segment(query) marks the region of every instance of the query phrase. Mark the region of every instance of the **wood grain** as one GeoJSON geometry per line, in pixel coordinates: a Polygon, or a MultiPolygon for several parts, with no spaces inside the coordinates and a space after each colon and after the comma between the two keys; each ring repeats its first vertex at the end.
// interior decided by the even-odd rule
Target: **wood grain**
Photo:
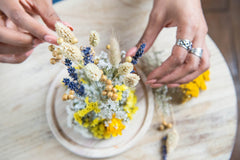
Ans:
{"type": "MultiPolygon", "coordinates": [[[[205,15],[207,19],[208,24],[212,24],[210,25],[209,26],[209,34],[212,35],[214,34],[214,37],[212,36],[213,39],[219,47],[229,66],[231,66],[230,69],[233,74],[233,76],[237,93],[238,97],[238,122],[240,122],[240,85],[239,81],[240,61],[240,38],[239,40],[240,34],[239,30],[240,26],[240,21],[239,17],[240,11],[240,1],[238,0],[230,0],[229,2],[228,0],[229,6],[225,9],[207,9],[210,7],[205,7],[205,15]],[[220,26],[219,21],[222,21],[220,26]],[[227,32],[227,37],[226,35],[227,32]],[[228,58],[231,57],[233,58],[228,58]]],[[[240,156],[240,127],[238,124],[238,130],[235,145],[231,159],[232,160],[238,160],[240,156]]],[[[202,5],[204,6],[211,5],[208,1],[201,1],[206,4],[202,5]]]]}
{"type": "MultiPolygon", "coordinates": [[[[47,49],[48,44],[43,44],[38,47],[30,58],[20,65],[0,64],[0,95],[1,99],[0,114],[0,151],[1,159],[20,160],[33,159],[40,160],[44,159],[55,160],[55,159],[62,160],[68,159],[75,160],[83,159],[73,154],[60,145],[53,136],[48,126],[45,114],[45,102],[49,87],[51,82],[62,69],[58,64],[53,66],[48,63],[51,56],[47,49]]],[[[203,159],[226,160],[230,158],[236,130],[236,97],[233,84],[230,73],[220,52],[211,39],[207,37],[207,44],[212,55],[211,60],[211,81],[207,84],[208,90],[200,94],[199,98],[195,99],[184,105],[174,107],[174,112],[177,123],[177,129],[180,135],[180,140],[176,149],[173,154],[169,156],[169,160],[185,159],[186,160],[198,160],[203,159]]],[[[74,26],[76,35],[82,43],[88,41],[88,33],[93,29],[99,31],[100,35],[107,35],[106,37],[102,36],[100,47],[97,51],[105,47],[108,42],[108,36],[111,32],[113,27],[117,34],[123,49],[127,50],[137,42],[144,30],[150,9],[152,5],[152,1],[140,0],[129,1],[125,0],[114,1],[106,0],[97,1],[91,0],[87,1],[79,0],[77,1],[71,0],[56,3],[55,9],[63,19],[74,26]]],[[[130,150],[110,160],[159,160],[161,155],[160,152],[160,139],[164,136],[164,132],[157,131],[159,124],[159,117],[155,114],[151,127],[141,140],[130,150]]],[[[154,45],[154,50],[166,50],[170,53],[171,48],[175,42],[175,28],[163,30],[154,45]]]]}

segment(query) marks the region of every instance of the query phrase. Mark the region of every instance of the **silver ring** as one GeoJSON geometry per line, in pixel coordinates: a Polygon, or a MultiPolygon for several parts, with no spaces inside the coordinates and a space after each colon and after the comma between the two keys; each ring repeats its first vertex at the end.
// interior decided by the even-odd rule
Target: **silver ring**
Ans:
{"type": "Polygon", "coordinates": [[[192,47],[192,42],[190,40],[184,39],[178,39],[176,43],[176,45],[177,45],[184,48],[188,51],[191,51],[192,47]]]}
{"type": "Polygon", "coordinates": [[[200,59],[202,57],[203,49],[201,48],[192,48],[190,52],[190,53],[194,54],[194,55],[199,57],[200,59]]]}

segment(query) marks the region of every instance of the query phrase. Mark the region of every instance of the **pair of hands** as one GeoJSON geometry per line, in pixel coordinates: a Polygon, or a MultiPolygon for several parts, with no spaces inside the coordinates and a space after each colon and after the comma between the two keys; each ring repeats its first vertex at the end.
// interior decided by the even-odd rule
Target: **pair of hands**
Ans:
{"type": "Polygon", "coordinates": [[[193,42],[193,48],[202,48],[203,52],[202,59],[192,54],[188,53],[188,51],[180,46],[174,45],[172,49],[172,54],[167,60],[162,63],[162,65],[154,70],[148,75],[146,83],[150,85],[151,87],[156,88],[160,87],[166,84],[170,87],[176,87],[184,83],[191,81],[197,77],[202,73],[208,69],[210,65],[209,61],[210,55],[207,48],[205,39],[208,30],[206,22],[202,11],[201,4],[200,0],[154,0],[153,8],[150,15],[149,19],[148,24],[141,38],[136,46],[132,48],[127,52],[127,56],[131,56],[135,55],[138,46],[142,43],[146,43],[145,53],[151,47],[158,35],[164,27],[170,27],[177,26],[176,39],[187,39],[193,42]]]}
{"type": "MultiPolygon", "coordinates": [[[[200,0],[154,0],[153,8],[149,17],[149,21],[144,33],[136,46],[138,46],[142,43],[146,43],[146,51],[151,47],[162,28],[167,27],[177,26],[177,30],[176,39],[187,39],[193,42],[193,48],[203,48],[203,55],[201,59],[193,54],[189,54],[187,50],[174,44],[171,56],[159,67],[154,70],[149,74],[147,83],[151,85],[151,87],[156,88],[166,84],[170,87],[175,87],[181,84],[191,81],[209,68],[209,59],[210,55],[207,49],[205,39],[208,30],[201,6],[200,0]]],[[[44,41],[55,44],[57,40],[52,31],[56,22],[60,20],[52,6],[52,0],[0,0],[0,7],[0,62],[15,63],[19,63],[25,60],[32,52],[33,48],[44,41]],[[46,25],[43,25],[35,19],[40,16],[46,25]]],[[[127,56],[132,56],[137,52],[137,47],[133,47],[127,52],[127,56]]],[[[67,22],[62,22],[69,27],[72,28],[67,22]]]]}
{"type": "Polygon", "coordinates": [[[0,0],[0,62],[13,63],[19,63],[24,61],[32,52],[34,47],[45,41],[51,43],[56,44],[57,38],[55,37],[53,32],[56,21],[61,21],[57,15],[52,6],[52,0],[0,0]],[[37,20],[40,16],[43,21],[46,25],[42,24],[37,20]]]}

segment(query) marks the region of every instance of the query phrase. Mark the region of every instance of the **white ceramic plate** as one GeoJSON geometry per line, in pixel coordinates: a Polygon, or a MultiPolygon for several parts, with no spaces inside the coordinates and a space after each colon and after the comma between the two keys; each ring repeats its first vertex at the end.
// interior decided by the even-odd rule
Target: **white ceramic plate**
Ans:
{"type": "Polygon", "coordinates": [[[146,87],[144,83],[140,82],[136,89],[136,94],[138,98],[138,102],[137,105],[139,109],[133,117],[133,121],[130,121],[123,132],[122,136],[120,136],[106,140],[99,140],[91,138],[87,138],[83,137],[80,133],[76,132],[73,128],[68,128],[67,123],[67,117],[66,108],[67,102],[62,102],[62,96],[64,92],[64,88],[60,82],[63,77],[67,77],[66,71],[64,70],[55,78],[50,87],[47,98],[46,109],[46,114],[49,125],[52,132],[58,141],[66,148],[72,152],[80,156],[90,158],[105,158],[113,156],[121,153],[131,148],[144,134],[150,126],[153,115],[154,109],[154,104],[152,92],[150,88],[146,87]]]}

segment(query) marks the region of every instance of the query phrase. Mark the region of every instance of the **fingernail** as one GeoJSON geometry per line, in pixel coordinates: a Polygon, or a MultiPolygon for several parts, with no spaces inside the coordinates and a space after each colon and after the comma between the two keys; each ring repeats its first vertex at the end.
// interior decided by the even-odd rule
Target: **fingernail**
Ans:
{"type": "Polygon", "coordinates": [[[152,79],[147,81],[146,80],[145,84],[151,84],[156,82],[158,80],[154,79],[152,79]]]}
{"type": "Polygon", "coordinates": [[[58,45],[57,44],[57,38],[55,36],[51,35],[45,35],[44,38],[45,41],[50,43],[58,45]]]}
{"type": "Polygon", "coordinates": [[[67,22],[61,22],[65,25],[72,31],[74,30],[72,26],[67,22]]]}

